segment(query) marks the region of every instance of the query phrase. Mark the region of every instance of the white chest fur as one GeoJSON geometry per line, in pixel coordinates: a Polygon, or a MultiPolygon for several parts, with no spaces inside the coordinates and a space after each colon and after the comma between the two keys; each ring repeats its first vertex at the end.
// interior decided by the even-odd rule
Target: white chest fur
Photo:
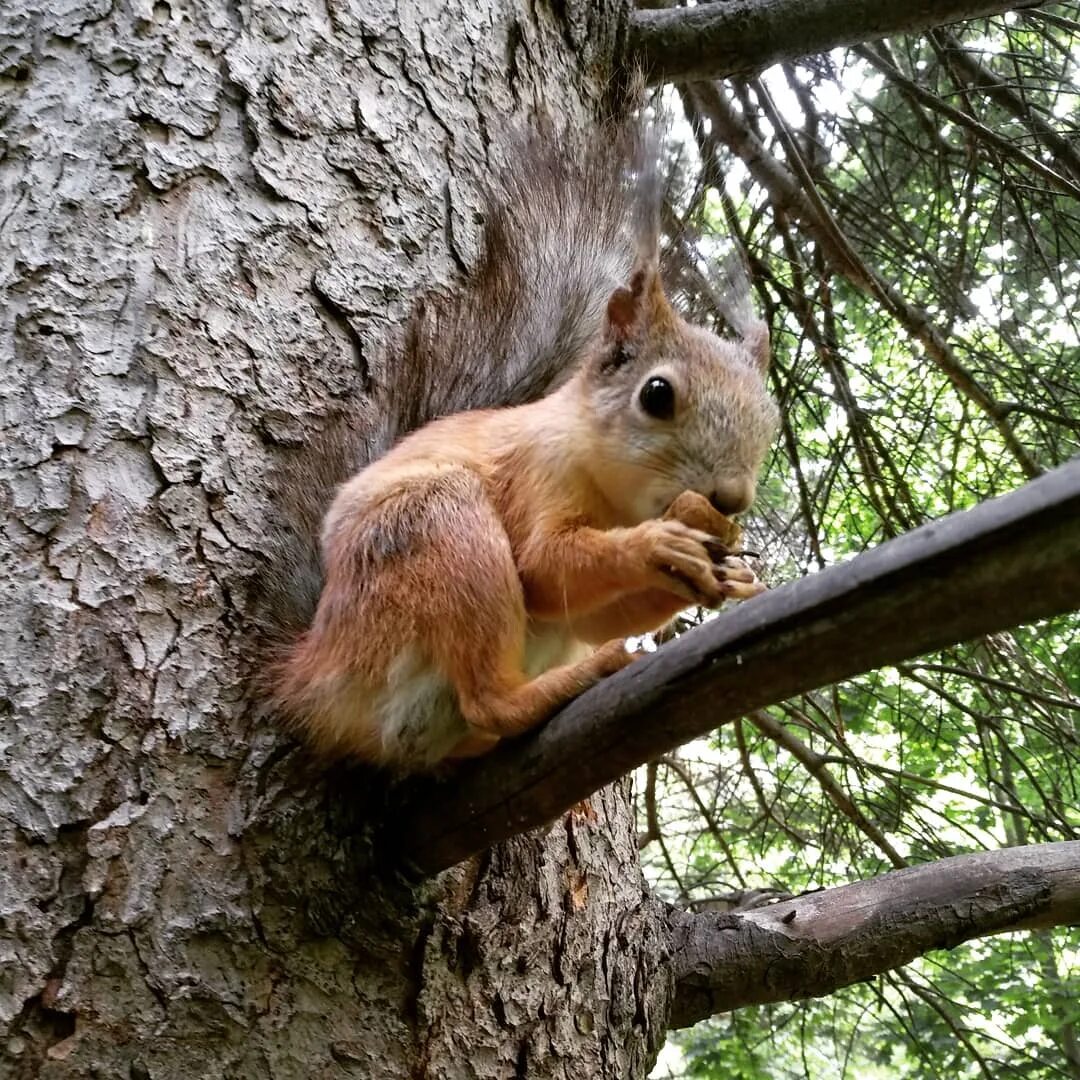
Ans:
{"type": "MultiPolygon", "coordinates": [[[[460,712],[455,692],[448,680],[430,666],[413,646],[402,650],[390,666],[385,687],[376,696],[372,706],[387,759],[413,763],[433,764],[446,756],[469,732],[460,712]]],[[[526,675],[532,678],[553,667],[580,659],[588,653],[590,647],[572,636],[566,627],[551,623],[531,623],[527,631],[523,667],[526,675]]]]}

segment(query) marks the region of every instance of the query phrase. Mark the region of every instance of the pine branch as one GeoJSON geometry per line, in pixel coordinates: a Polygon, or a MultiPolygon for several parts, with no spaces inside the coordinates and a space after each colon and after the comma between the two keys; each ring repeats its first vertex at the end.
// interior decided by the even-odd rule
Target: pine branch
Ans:
{"type": "Polygon", "coordinates": [[[425,873],[437,872],[503,839],[544,824],[639,765],[754,710],[822,686],[969,639],[1080,608],[1080,458],[1009,494],[917,529],[851,560],[777,589],[691,631],[585,693],[542,728],[438,780],[419,780],[403,786],[401,807],[387,819],[394,823],[391,849],[425,873]]]}
{"type": "Polygon", "coordinates": [[[952,948],[968,940],[1001,932],[1080,924],[1080,840],[956,856],[746,911],[696,914],[671,907],[667,915],[676,988],[670,1027],[685,1027],[714,1014],[749,1005],[822,996],[902,965],[933,949],[952,948]]]}
{"type": "Polygon", "coordinates": [[[1036,5],[1017,3],[1013,0],[931,0],[919,4],[892,0],[871,5],[860,0],[729,0],[725,2],[656,10],[640,9],[631,13],[627,44],[630,62],[642,67],[651,83],[712,79],[754,73],[772,64],[896,34],[922,32],[934,27],[1036,5]]]}

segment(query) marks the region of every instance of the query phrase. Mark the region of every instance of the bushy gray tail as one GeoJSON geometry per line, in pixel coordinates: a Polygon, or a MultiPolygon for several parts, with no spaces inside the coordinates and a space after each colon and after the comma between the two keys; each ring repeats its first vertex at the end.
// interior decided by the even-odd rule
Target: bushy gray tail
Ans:
{"type": "Polygon", "coordinates": [[[344,417],[279,473],[279,520],[268,539],[260,606],[272,645],[287,646],[310,625],[323,583],[318,532],[336,487],[361,467],[384,453],[400,438],[436,417],[466,410],[526,403],[543,395],[572,373],[601,326],[606,304],[613,289],[627,281],[636,258],[656,253],[660,188],[654,142],[633,125],[597,128],[579,137],[557,136],[546,125],[511,139],[505,165],[485,188],[480,252],[474,270],[459,287],[420,299],[400,335],[388,344],[384,383],[373,402],[375,419],[371,424],[344,417]]]}

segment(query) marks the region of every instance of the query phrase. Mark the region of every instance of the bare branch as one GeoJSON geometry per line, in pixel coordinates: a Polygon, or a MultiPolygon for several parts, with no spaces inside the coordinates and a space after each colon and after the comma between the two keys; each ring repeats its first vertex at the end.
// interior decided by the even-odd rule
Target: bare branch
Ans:
{"type": "Polygon", "coordinates": [[[643,67],[651,83],[713,79],[756,72],[772,64],[899,33],[921,32],[930,28],[1025,7],[1014,0],[935,0],[917,5],[895,0],[870,5],[858,0],[729,0],[722,4],[702,4],[694,7],[660,10],[640,9],[632,13],[628,30],[628,49],[631,61],[643,67]]]}
{"type": "Polygon", "coordinates": [[[1080,153],[1070,141],[1039,116],[1005,81],[979,62],[974,51],[967,48],[951,34],[943,34],[941,39],[949,60],[967,77],[972,88],[992,99],[1030,129],[1044,146],[1052,153],[1059,168],[1066,170],[1076,179],[1080,181],[1080,153]]]}
{"type": "Polygon", "coordinates": [[[763,787],[750,758],[742,718],[737,718],[733,725],[743,773],[749,782],[764,818],[775,823],[780,830],[798,845],[805,846],[811,842],[808,837],[802,834],[788,824],[785,819],[775,812],[772,801],[767,798],[763,787]]]}
{"type": "MultiPolygon", "coordinates": [[[[1080,186],[1024,150],[1015,141],[993,130],[962,110],[954,107],[904,75],[891,63],[880,47],[862,47],[855,49],[857,55],[879,71],[918,102],[934,110],[975,135],[984,143],[1039,175],[1066,194],[1080,199],[1080,186]]],[[[965,54],[964,61],[970,60],[965,54]]]]}
{"type": "Polygon", "coordinates": [[[765,735],[796,758],[818,782],[828,799],[883,853],[893,866],[899,868],[905,866],[907,862],[891,843],[880,828],[866,817],[829,771],[825,758],[805,743],[786,727],[761,709],[752,714],[751,719],[755,726],[765,735]]]}
{"type": "Polygon", "coordinates": [[[1080,924],[1080,840],[957,856],[743,912],[695,914],[672,908],[668,920],[673,937],[673,962],[677,988],[670,1026],[684,1027],[717,1013],[748,1005],[821,996],[895,968],[931,950],[954,947],[971,939],[1007,931],[1080,924]]]}
{"type": "MultiPolygon", "coordinates": [[[[740,158],[777,207],[797,216],[806,230],[828,253],[833,268],[859,289],[874,297],[925,350],[928,357],[959,391],[986,414],[1028,478],[1037,476],[1042,470],[1018,438],[1001,406],[960,362],[945,333],[924,310],[906,299],[890,281],[863,261],[818,192],[812,178],[807,174],[782,117],[772,107],[764,87],[760,87],[763,106],[770,110],[770,119],[792,155],[792,163],[802,176],[796,177],[770,152],[722,93],[715,86],[700,84],[682,93],[689,115],[698,109],[711,120],[713,137],[723,142],[740,158]]],[[[713,167],[713,176],[719,175],[719,168],[713,167]]],[[[708,156],[709,150],[703,145],[703,155],[708,156]]]]}
{"type": "Polygon", "coordinates": [[[451,777],[414,782],[403,789],[401,810],[389,817],[394,824],[393,851],[427,873],[439,871],[498,841],[546,823],[594,791],[645,762],[732,719],[805,691],[961,641],[1080,607],[1080,462],[1080,458],[1010,494],[912,531],[850,561],[781,588],[697,628],[585,693],[539,730],[457,770],[451,777]]]}
{"type": "Polygon", "coordinates": [[[965,1048],[968,1053],[976,1062],[982,1075],[988,1080],[993,1080],[993,1074],[985,1058],[957,1020],[954,1009],[948,1007],[939,994],[919,984],[902,971],[893,977],[898,984],[906,986],[940,1016],[953,1035],[965,1048]]]}

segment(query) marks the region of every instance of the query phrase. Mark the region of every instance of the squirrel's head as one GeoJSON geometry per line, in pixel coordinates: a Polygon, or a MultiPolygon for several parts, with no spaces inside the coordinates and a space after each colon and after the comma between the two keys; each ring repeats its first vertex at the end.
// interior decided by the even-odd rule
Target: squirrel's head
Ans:
{"type": "Polygon", "coordinates": [[[673,310],[664,294],[655,261],[635,268],[627,285],[616,289],[608,301],[602,337],[584,372],[591,415],[599,434],[598,452],[589,466],[594,478],[621,518],[629,522],[658,517],[682,491],[695,491],[709,499],[720,512],[730,515],[745,511],[753,501],[758,473],[778,424],[778,411],[764,384],[770,355],[766,325],[755,319],[745,319],[740,340],[728,340],[686,322],[673,310]]]}

